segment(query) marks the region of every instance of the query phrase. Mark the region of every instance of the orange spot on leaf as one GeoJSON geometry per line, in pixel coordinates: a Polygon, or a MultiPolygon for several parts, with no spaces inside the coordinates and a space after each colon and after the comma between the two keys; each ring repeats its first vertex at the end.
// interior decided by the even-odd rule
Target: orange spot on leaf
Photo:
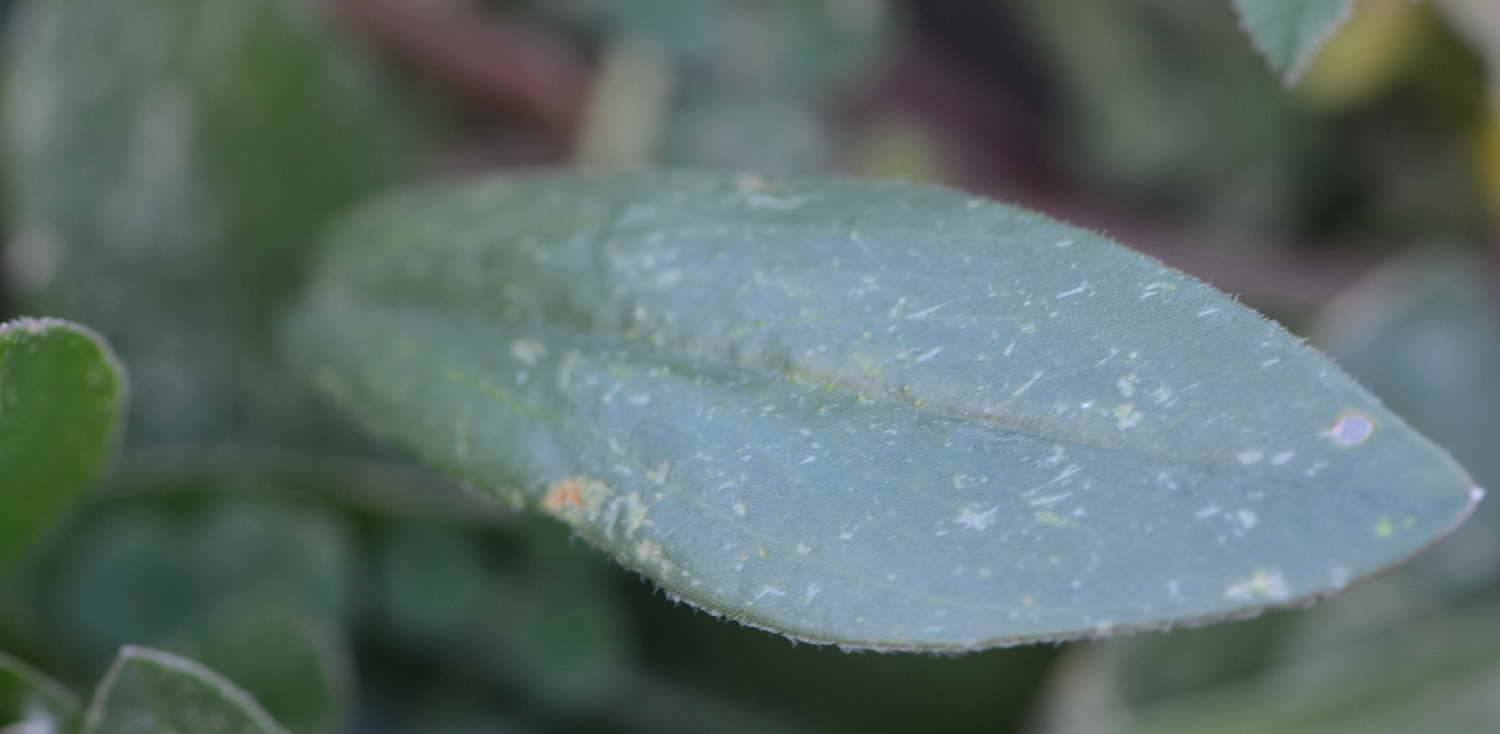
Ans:
{"type": "Polygon", "coordinates": [[[574,477],[569,477],[553,484],[543,499],[543,505],[547,511],[555,513],[560,512],[568,508],[583,509],[584,505],[583,492],[584,484],[581,479],[574,477]]]}

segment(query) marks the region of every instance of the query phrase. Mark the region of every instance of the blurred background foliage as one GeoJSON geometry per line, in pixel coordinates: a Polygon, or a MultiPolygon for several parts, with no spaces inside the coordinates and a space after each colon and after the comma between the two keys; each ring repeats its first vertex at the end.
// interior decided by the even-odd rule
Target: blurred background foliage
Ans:
{"type": "MultiPolygon", "coordinates": [[[[1500,268],[1500,101],[1486,67],[1500,64],[1500,7],[1485,0],[1365,1],[1293,89],[1284,89],[1239,31],[1228,0],[1023,0],[957,3],[860,0],[42,0],[5,3],[4,316],[45,313],[90,323],[111,340],[131,369],[135,394],[127,443],[114,477],[39,548],[0,573],[0,649],[85,693],[122,643],[149,644],[199,659],[248,689],[295,732],[641,731],[1468,732],[1492,729],[1500,714],[1500,505],[1492,500],[1451,539],[1402,570],[1313,609],[1198,630],[944,658],[862,654],[799,645],[678,606],[572,539],[560,524],[518,515],[425,474],[347,429],[284,374],[266,343],[284,300],[297,289],[309,241],[340,208],[397,182],[552,164],[722,166],[766,175],[828,173],[926,179],[1017,202],[1103,232],[1219,286],[1308,336],[1491,487],[1500,487],[1500,268]]],[[[12,691],[9,658],[0,674],[0,715],[12,691]]]]}

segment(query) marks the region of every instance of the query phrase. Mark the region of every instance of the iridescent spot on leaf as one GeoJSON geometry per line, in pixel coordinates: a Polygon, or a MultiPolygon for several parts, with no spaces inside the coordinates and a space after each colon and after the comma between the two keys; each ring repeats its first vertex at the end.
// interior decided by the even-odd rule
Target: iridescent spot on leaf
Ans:
{"type": "Polygon", "coordinates": [[[1366,416],[1355,413],[1348,413],[1341,416],[1337,422],[1328,430],[1327,435],[1336,443],[1343,446],[1353,446],[1362,443],[1370,437],[1374,429],[1374,423],[1366,416]]]}

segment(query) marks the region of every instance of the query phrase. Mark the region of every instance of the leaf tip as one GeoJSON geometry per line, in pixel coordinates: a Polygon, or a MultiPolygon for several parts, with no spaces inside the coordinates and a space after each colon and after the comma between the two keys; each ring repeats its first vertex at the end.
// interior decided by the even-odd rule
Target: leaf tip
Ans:
{"type": "Polygon", "coordinates": [[[1353,16],[1355,0],[1294,0],[1290,3],[1280,0],[1234,0],[1233,4],[1242,30],[1250,37],[1252,44],[1287,87],[1295,86],[1303,77],[1322,48],[1353,16]]]}

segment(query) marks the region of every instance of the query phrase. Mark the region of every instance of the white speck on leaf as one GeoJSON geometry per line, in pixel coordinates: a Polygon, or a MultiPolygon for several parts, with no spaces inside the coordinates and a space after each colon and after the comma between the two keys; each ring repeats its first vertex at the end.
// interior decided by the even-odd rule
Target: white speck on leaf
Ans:
{"type": "Polygon", "coordinates": [[[673,567],[672,562],[665,557],[662,547],[654,541],[649,539],[643,539],[636,545],[636,557],[642,564],[652,564],[657,566],[663,574],[670,573],[673,567]]]}
{"type": "Polygon", "coordinates": [[[897,301],[888,312],[888,317],[892,319],[900,318],[905,305],[908,299],[904,297],[899,297],[897,301]]]}
{"type": "Polygon", "coordinates": [[[966,505],[960,509],[958,517],[954,519],[954,522],[966,528],[981,531],[986,529],[996,522],[996,515],[1000,506],[993,507],[986,511],[981,512],[971,505],[966,505]]]}
{"type": "Polygon", "coordinates": [[[905,317],[909,320],[922,320],[949,304],[947,302],[933,306],[910,313],[905,317]]]}
{"type": "Polygon", "coordinates": [[[1240,464],[1245,465],[1253,465],[1258,463],[1264,458],[1264,451],[1259,449],[1248,449],[1238,453],[1237,458],[1240,464]]]}
{"type": "Polygon", "coordinates": [[[1154,282],[1145,286],[1140,297],[1142,300],[1156,296],[1161,292],[1172,288],[1172,284],[1165,282],[1154,282]]]}
{"type": "Polygon", "coordinates": [[[1055,298],[1060,299],[1069,298],[1081,294],[1087,290],[1090,284],[1086,281],[1076,287],[1056,294],[1055,298]]]}
{"type": "Polygon", "coordinates": [[[1290,598],[1290,590],[1280,572],[1276,570],[1257,569],[1249,578],[1232,583],[1224,589],[1224,597],[1238,601],[1249,601],[1256,598],[1263,598],[1275,601],[1282,601],[1290,598]]]}
{"type": "Polygon", "coordinates": [[[1041,507],[1053,505],[1066,499],[1072,495],[1072,492],[1066,492],[1062,493],[1040,497],[1033,499],[1028,503],[1031,506],[1041,507]]]}
{"type": "Polygon", "coordinates": [[[528,339],[518,339],[513,341],[510,346],[512,356],[526,365],[533,365],[547,354],[547,347],[539,341],[528,339]]]}
{"type": "Polygon", "coordinates": [[[1275,454],[1271,459],[1271,464],[1278,466],[1284,465],[1291,461],[1295,456],[1295,452],[1289,450],[1275,454]]]}
{"type": "Polygon", "coordinates": [[[914,359],[914,363],[923,363],[935,357],[943,351],[943,346],[936,346],[914,359]]]}
{"type": "Polygon", "coordinates": [[[612,529],[613,519],[619,511],[619,505],[623,502],[625,515],[625,528],[627,536],[635,536],[643,526],[650,524],[647,518],[649,510],[637,492],[632,492],[621,498],[616,498],[611,504],[609,510],[609,518],[605,521],[606,527],[606,534],[612,536],[612,529]]]}
{"type": "Polygon", "coordinates": [[[753,598],[757,601],[766,596],[785,597],[787,592],[775,586],[765,585],[761,589],[753,598]]]}
{"type": "Polygon", "coordinates": [[[1011,393],[1010,398],[1016,398],[1024,393],[1044,376],[1044,371],[1035,371],[1029,380],[1011,393]]]}

